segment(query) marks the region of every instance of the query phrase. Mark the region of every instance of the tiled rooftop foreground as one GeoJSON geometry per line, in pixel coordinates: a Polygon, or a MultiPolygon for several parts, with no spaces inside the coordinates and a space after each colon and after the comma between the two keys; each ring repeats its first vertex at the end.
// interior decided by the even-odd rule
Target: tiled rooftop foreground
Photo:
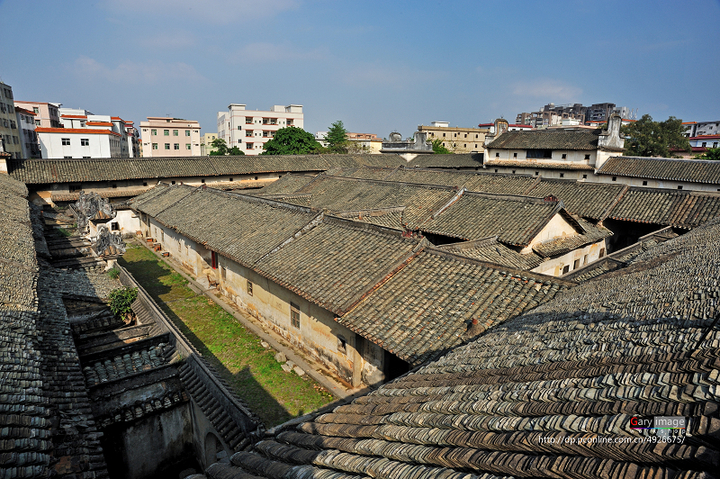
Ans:
{"type": "Polygon", "coordinates": [[[558,293],[553,300],[491,329],[478,339],[369,394],[294,428],[285,430],[257,444],[253,453],[243,452],[233,455],[231,465],[213,466],[205,473],[212,478],[232,477],[241,471],[267,478],[348,477],[399,478],[560,477],[577,478],[714,478],[720,466],[720,332],[707,330],[720,309],[720,219],[640,253],[631,266],[558,293]],[[688,435],[682,444],[659,441],[653,432],[633,430],[630,426],[632,417],[685,416],[688,435]]]}

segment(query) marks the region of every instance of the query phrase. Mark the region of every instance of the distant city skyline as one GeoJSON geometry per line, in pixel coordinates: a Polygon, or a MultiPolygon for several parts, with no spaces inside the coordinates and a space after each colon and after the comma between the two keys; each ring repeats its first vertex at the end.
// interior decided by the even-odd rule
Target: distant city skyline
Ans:
{"type": "Polygon", "coordinates": [[[69,2],[0,0],[0,18],[4,18],[4,40],[0,55],[0,79],[12,86],[16,100],[62,103],[64,107],[86,109],[98,114],[117,116],[138,124],[149,116],[168,116],[199,121],[203,133],[216,132],[217,112],[227,111],[229,103],[245,103],[248,110],[269,110],[274,105],[302,104],[307,132],[326,131],[332,122],[341,120],[349,131],[377,134],[382,139],[395,129],[408,138],[420,124],[447,120],[451,126],[470,127],[502,117],[513,122],[517,113],[534,111],[546,104],[611,102],[663,120],[672,115],[687,121],[720,120],[720,95],[713,86],[720,81],[720,33],[714,20],[720,15],[720,1],[672,2],[484,2],[332,2],[328,0],[211,0],[204,2],[185,0],[110,0],[69,2]]]}

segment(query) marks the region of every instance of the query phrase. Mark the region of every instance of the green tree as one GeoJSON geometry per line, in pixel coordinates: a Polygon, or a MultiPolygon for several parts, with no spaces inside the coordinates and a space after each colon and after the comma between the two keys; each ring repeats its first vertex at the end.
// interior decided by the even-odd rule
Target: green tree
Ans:
{"type": "Polygon", "coordinates": [[[335,121],[337,122],[332,123],[324,139],[327,143],[327,149],[333,153],[348,153],[350,141],[347,138],[347,132],[341,120],[335,121]]]}
{"type": "Polygon", "coordinates": [[[720,148],[708,148],[704,154],[696,156],[697,159],[704,159],[711,160],[720,161],[720,148]]]}
{"type": "Polygon", "coordinates": [[[289,126],[278,130],[272,139],[263,145],[264,150],[263,155],[288,155],[311,154],[319,150],[321,146],[311,134],[298,127],[289,126]]]}
{"type": "Polygon", "coordinates": [[[237,156],[240,155],[245,155],[243,151],[242,151],[236,146],[234,146],[228,150],[228,154],[237,156]]]}
{"type": "Polygon", "coordinates": [[[228,154],[228,148],[225,140],[220,138],[215,138],[211,143],[212,151],[208,154],[215,156],[224,156],[228,154]]]}
{"type": "Polygon", "coordinates": [[[626,137],[625,144],[625,156],[658,157],[673,157],[673,151],[690,151],[689,141],[684,135],[684,129],[682,125],[682,120],[672,116],[662,122],[653,121],[651,115],[645,114],[641,119],[622,128],[622,134],[626,137]]]}
{"type": "Polygon", "coordinates": [[[436,139],[432,140],[432,148],[434,153],[437,154],[451,154],[452,152],[443,145],[441,140],[439,139],[436,139]]]}
{"type": "Polygon", "coordinates": [[[138,290],[139,289],[125,286],[114,290],[110,293],[108,305],[109,308],[115,316],[121,318],[127,322],[131,320],[133,315],[131,307],[132,303],[136,300],[138,294],[138,290]]]}

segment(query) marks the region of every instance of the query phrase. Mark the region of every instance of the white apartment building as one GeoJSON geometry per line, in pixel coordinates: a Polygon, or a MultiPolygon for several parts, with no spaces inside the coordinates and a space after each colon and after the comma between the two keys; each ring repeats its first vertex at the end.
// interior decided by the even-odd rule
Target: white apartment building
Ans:
{"type": "Polygon", "coordinates": [[[21,137],[19,133],[18,128],[13,97],[12,87],[4,83],[0,82],[0,143],[3,145],[1,151],[8,153],[14,158],[18,158],[22,157],[21,137]]]}
{"type": "Polygon", "coordinates": [[[59,128],[62,126],[60,119],[59,110],[63,104],[59,103],[38,102],[22,101],[15,101],[15,106],[35,112],[35,125],[40,127],[59,128]]]}
{"type": "Polygon", "coordinates": [[[36,127],[36,131],[40,144],[42,158],[128,158],[130,149],[125,122],[121,118],[104,115],[95,115],[86,110],[79,109],[59,108],[61,128],[36,127]]]}
{"type": "Polygon", "coordinates": [[[169,157],[200,156],[202,152],[202,145],[200,132],[201,128],[198,121],[167,117],[147,117],[147,121],[140,122],[142,150],[144,157],[169,157]]]}
{"type": "Polygon", "coordinates": [[[260,155],[263,151],[263,145],[272,138],[277,130],[289,126],[304,128],[303,106],[293,104],[286,106],[274,105],[270,111],[246,110],[246,104],[229,104],[227,112],[218,112],[218,138],[225,140],[228,148],[237,147],[247,155],[260,155]]]}
{"type": "Polygon", "coordinates": [[[41,158],[41,154],[37,135],[35,131],[36,126],[35,121],[36,114],[34,112],[16,106],[15,110],[22,150],[22,158],[41,158]]]}

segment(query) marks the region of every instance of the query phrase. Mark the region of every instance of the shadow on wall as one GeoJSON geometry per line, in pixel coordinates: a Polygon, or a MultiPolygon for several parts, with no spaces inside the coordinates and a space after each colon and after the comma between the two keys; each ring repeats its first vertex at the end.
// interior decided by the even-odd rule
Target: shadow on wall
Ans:
{"type": "MultiPolygon", "coordinates": [[[[146,260],[129,262],[121,258],[118,263],[127,269],[144,288],[163,311],[210,365],[215,369],[221,379],[225,380],[236,395],[247,404],[251,411],[259,416],[268,428],[309,412],[300,410],[298,414],[292,414],[281,404],[256,380],[256,376],[265,374],[267,368],[280,368],[279,364],[273,360],[269,363],[259,363],[251,367],[246,366],[235,372],[230,371],[210,348],[191,330],[173,309],[182,311],[188,315],[198,314],[191,309],[200,302],[207,302],[214,306],[210,299],[196,293],[188,288],[173,288],[173,286],[186,284],[186,280],[177,272],[167,270],[155,260],[146,260]]],[[[248,346],[237,341],[238,355],[255,354],[248,346]]],[[[215,335],[222,336],[230,333],[216,325],[215,335]]],[[[237,324],[233,317],[231,325],[225,325],[226,329],[237,324]]],[[[220,354],[222,349],[215,351],[220,354]]],[[[221,314],[227,314],[223,310],[221,314]]]]}

